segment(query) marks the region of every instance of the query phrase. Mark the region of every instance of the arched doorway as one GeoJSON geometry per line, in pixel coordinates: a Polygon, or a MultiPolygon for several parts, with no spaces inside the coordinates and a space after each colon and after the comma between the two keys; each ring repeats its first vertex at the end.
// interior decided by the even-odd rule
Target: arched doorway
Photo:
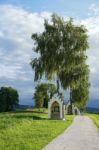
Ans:
{"type": "Polygon", "coordinates": [[[68,105],[67,110],[67,114],[71,114],[71,105],[68,105]]]}
{"type": "Polygon", "coordinates": [[[75,107],[74,112],[75,110],[75,115],[78,115],[78,111],[75,107]]]}
{"type": "Polygon", "coordinates": [[[60,119],[60,107],[59,103],[55,101],[55,102],[52,103],[51,110],[51,118],[54,119],[60,119]]]}

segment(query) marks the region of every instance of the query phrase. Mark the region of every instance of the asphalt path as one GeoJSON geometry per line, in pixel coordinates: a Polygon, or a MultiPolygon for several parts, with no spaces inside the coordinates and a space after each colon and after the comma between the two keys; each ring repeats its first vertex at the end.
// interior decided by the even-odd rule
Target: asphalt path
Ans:
{"type": "Polygon", "coordinates": [[[96,126],[95,126],[90,118],[86,116],[76,116],[71,126],[67,129],[60,135],[47,145],[43,150],[99,150],[99,133],[96,128],[96,126]]]}

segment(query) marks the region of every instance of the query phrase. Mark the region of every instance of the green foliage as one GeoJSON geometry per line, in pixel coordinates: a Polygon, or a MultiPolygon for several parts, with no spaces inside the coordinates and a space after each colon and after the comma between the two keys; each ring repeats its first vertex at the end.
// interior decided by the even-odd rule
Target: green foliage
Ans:
{"type": "Polygon", "coordinates": [[[17,112],[19,113],[0,113],[0,150],[41,150],[46,145],[54,138],[64,131],[72,122],[73,118],[73,116],[66,116],[66,121],[62,121],[56,120],[58,121],[52,120],[47,120],[47,114],[40,113],[26,112],[21,113],[17,112]]]}
{"type": "MultiPolygon", "coordinates": [[[[84,84],[82,83],[86,75],[88,77],[87,80],[88,85],[89,83],[89,74],[86,72],[89,72],[88,66],[86,65],[86,61],[87,57],[86,54],[86,50],[88,47],[88,37],[86,32],[87,32],[86,28],[82,25],[76,25],[73,23],[73,19],[70,18],[68,21],[64,21],[63,18],[60,17],[54,14],[53,13],[51,23],[49,23],[46,19],[44,25],[45,29],[43,33],[38,34],[34,34],[33,33],[32,38],[34,41],[35,45],[33,50],[40,55],[39,56],[39,57],[34,59],[31,61],[31,65],[33,69],[35,72],[35,80],[41,79],[43,75],[48,79],[53,79],[51,78],[56,77],[59,79],[62,86],[65,89],[69,88],[70,90],[70,101],[72,104],[72,91],[80,87],[80,83],[84,84]]],[[[85,89],[87,94],[86,95],[88,94],[88,89],[89,88],[85,89]]],[[[82,101],[85,97],[84,98],[80,97],[82,101]]]]}
{"type": "Polygon", "coordinates": [[[73,69],[68,72],[67,71],[65,72],[66,71],[61,71],[59,75],[59,78],[63,87],[65,88],[63,89],[71,88],[73,91],[73,89],[77,89],[79,87],[80,83],[82,83],[86,81],[87,82],[88,82],[89,76],[89,67],[88,69],[89,66],[84,63],[83,63],[76,65],[73,69]]]}
{"type": "Polygon", "coordinates": [[[78,88],[72,91],[72,99],[76,106],[82,111],[83,111],[88,101],[89,97],[89,83],[87,82],[81,82],[78,88]]]}
{"type": "Polygon", "coordinates": [[[35,103],[37,108],[42,108],[43,106],[44,101],[44,97],[42,93],[43,92],[39,92],[34,94],[35,103]]]}
{"type": "Polygon", "coordinates": [[[33,33],[32,38],[35,42],[35,46],[33,50],[37,53],[39,53],[41,57],[33,59],[31,63],[32,67],[35,71],[35,80],[41,79],[41,78],[43,74],[49,79],[53,77],[53,75],[57,75],[63,71],[67,72],[71,71],[71,69],[79,63],[83,61],[81,60],[86,60],[86,56],[84,54],[86,50],[88,47],[87,39],[86,30],[84,26],[80,26],[74,25],[72,19],[68,20],[70,21],[65,21],[57,15],[53,14],[52,16],[51,25],[46,19],[44,26],[45,26],[45,30],[43,33],[39,34],[34,34],[33,33]]]}
{"type": "Polygon", "coordinates": [[[0,112],[7,111],[8,111],[12,110],[14,105],[18,104],[19,98],[18,93],[14,88],[10,87],[1,87],[0,92],[0,112]]]}
{"type": "Polygon", "coordinates": [[[82,110],[83,110],[83,109],[86,105],[89,98],[89,85],[90,87],[89,80],[89,69],[87,65],[83,63],[81,67],[81,65],[77,68],[68,73],[62,72],[61,71],[60,77],[61,83],[64,88],[70,87],[71,93],[71,99],[72,103],[73,103],[77,106],[82,110]]]}
{"type": "Polygon", "coordinates": [[[89,97],[89,89],[90,85],[89,80],[89,69],[87,65],[85,64],[83,64],[84,68],[83,69],[83,73],[82,70],[81,69],[83,68],[80,69],[81,71],[80,70],[81,74],[81,78],[79,82],[78,87],[72,90],[72,99],[77,106],[78,106],[81,111],[83,111],[83,110],[85,107],[88,101],[89,97]]]}
{"type": "Polygon", "coordinates": [[[43,108],[41,107],[47,108],[48,106],[48,102],[49,100],[53,95],[54,94],[56,93],[56,88],[54,84],[48,83],[40,83],[42,84],[38,84],[35,91],[34,95],[35,103],[37,108],[43,108]]]}

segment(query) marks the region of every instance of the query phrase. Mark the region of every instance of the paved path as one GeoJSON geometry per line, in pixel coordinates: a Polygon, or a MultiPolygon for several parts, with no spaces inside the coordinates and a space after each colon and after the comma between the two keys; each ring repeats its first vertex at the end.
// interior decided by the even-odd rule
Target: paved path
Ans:
{"type": "Polygon", "coordinates": [[[86,116],[79,116],[75,117],[74,121],[70,127],[66,130],[65,131],[65,132],[56,138],[43,149],[46,150],[99,150],[99,133],[98,133],[96,128],[92,121],[86,116]]]}

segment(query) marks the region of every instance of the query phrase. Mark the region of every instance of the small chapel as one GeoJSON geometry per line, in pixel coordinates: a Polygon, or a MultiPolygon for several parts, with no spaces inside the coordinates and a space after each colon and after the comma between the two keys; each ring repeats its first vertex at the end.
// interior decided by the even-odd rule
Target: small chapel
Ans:
{"type": "MultiPolygon", "coordinates": [[[[73,115],[80,115],[81,114],[79,109],[76,105],[72,104],[72,111],[73,115]]],[[[65,114],[69,115],[71,111],[70,110],[70,102],[69,100],[65,106],[65,114]]]]}
{"type": "Polygon", "coordinates": [[[50,100],[48,103],[48,117],[49,119],[53,119],[64,120],[65,119],[64,116],[64,104],[63,100],[60,96],[59,94],[55,94],[50,100]]]}

